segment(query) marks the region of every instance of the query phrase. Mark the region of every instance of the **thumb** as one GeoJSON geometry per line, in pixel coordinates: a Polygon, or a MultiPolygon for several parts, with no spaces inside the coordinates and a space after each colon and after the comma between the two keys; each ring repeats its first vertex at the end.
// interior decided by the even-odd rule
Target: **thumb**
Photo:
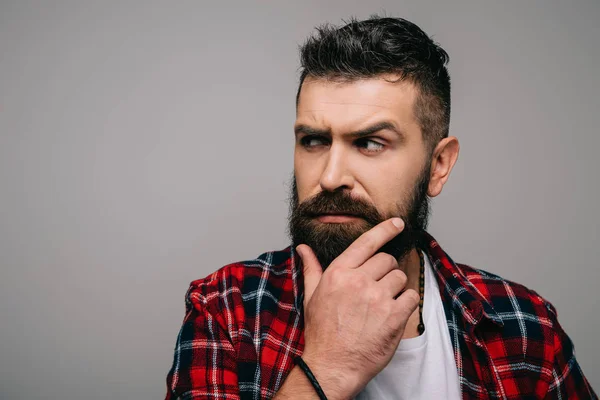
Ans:
{"type": "Polygon", "coordinates": [[[321,266],[316,256],[312,250],[308,245],[303,244],[296,247],[296,250],[302,260],[304,280],[304,306],[306,307],[320,281],[323,271],[321,266]]]}

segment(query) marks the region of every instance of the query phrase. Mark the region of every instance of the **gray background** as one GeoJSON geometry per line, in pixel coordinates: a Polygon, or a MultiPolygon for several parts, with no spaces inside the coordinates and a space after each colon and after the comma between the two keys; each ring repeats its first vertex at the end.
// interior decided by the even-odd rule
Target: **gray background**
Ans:
{"type": "Polygon", "coordinates": [[[451,133],[461,140],[460,158],[441,196],[435,200],[430,231],[455,260],[483,268],[532,287],[556,304],[562,324],[575,342],[579,361],[594,387],[600,389],[600,347],[598,341],[599,223],[598,135],[600,42],[600,2],[440,2],[394,1],[279,2],[56,2],[1,1],[0,19],[0,399],[157,399],[163,397],[174,344],[184,313],[184,295],[190,281],[205,276],[225,264],[287,246],[286,227],[288,183],[292,171],[294,99],[298,74],[297,46],[318,23],[383,11],[415,21],[449,51],[453,93],[451,133]]]}

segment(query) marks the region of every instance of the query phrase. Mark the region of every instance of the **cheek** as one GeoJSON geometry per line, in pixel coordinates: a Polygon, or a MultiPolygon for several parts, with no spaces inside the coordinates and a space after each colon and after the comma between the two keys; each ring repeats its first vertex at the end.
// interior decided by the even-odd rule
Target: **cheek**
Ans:
{"type": "Polygon", "coordinates": [[[414,189],[414,183],[417,174],[410,165],[403,165],[400,163],[394,163],[394,165],[386,165],[372,170],[369,174],[363,173],[361,179],[365,191],[378,210],[384,215],[395,215],[398,211],[398,205],[404,206],[414,189]]]}
{"type": "Polygon", "coordinates": [[[294,163],[294,174],[296,181],[296,186],[298,194],[299,202],[303,202],[307,198],[314,194],[315,188],[319,188],[319,175],[317,169],[312,166],[311,168],[311,163],[295,154],[294,163]]]}

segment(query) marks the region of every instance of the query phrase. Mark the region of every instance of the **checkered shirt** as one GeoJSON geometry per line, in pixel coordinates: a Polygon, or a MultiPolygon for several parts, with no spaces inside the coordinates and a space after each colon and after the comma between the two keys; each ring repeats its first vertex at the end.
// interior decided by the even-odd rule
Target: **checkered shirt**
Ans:
{"type": "MultiPolygon", "coordinates": [[[[302,270],[295,261],[297,257],[292,246],[280,251],[268,252],[251,261],[236,263],[224,267],[204,279],[192,282],[186,296],[186,314],[176,342],[173,364],[167,376],[167,399],[267,399],[273,397],[294,365],[293,358],[302,354],[304,346],[302,309],[303,285],[302,270]]],[[[573,344],[559,323],[554,306],[532,290],[490,273],[461,264],[456,264],[429,234],[424,234],[423,249],[431,261],[439,287],[454,352],[463,399],[598,399],[577,362],[573,344]]]]}

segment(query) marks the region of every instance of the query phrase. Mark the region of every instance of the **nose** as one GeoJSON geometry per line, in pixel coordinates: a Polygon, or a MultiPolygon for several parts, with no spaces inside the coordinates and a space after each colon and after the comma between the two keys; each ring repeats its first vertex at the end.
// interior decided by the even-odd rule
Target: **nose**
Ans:
{"type": "Polygon", "coordinates": [[[342,189],[352,190],[354,186],[354,178],[348,168],[348,158],[341,146],[336,146],[332,145],[328,154],[327,163],[320,179],[320,185],[322,190],[331,192],[342,189]]]}

